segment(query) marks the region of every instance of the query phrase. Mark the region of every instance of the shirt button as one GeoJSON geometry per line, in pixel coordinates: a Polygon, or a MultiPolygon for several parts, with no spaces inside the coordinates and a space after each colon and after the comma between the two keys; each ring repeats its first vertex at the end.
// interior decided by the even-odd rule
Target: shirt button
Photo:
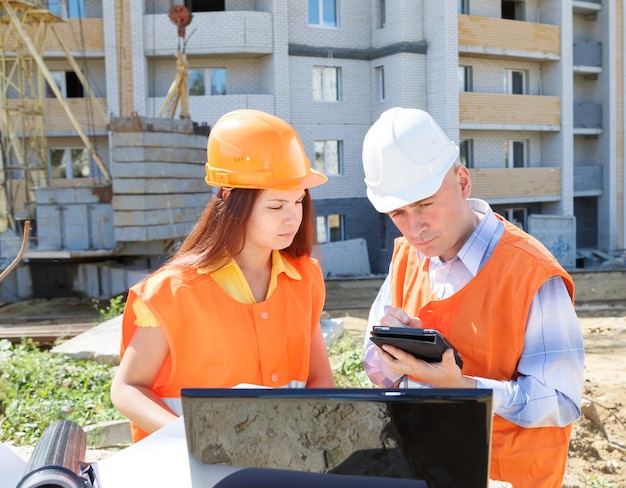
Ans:
{"type": "Polygon", "coordinates": [[[279,377],[279,375],[275,373],[274,373],[271,378],[274,383],[276,383],[278,381],[279,377]]]}
{"type": "Polygon", "coordinates": [[[265,311],[264,311],[260,313],[261,318],[265,320],[267,320],[269,317],[269,313],[265,311]]]}

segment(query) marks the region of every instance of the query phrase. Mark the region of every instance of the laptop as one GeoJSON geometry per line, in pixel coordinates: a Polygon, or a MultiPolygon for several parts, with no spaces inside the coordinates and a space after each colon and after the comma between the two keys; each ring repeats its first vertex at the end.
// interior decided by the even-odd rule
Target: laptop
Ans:
{"type": "Polygon", "coordinates": [[[364,477],[400,478],[424,481],[429,488],[474,487],[484,488],[488,486],[492,417],[492,391],[486,389],[236,389],[185,388],[180,391],[188,450],[196,460],[203,464],[225,465],[364,477]]]}

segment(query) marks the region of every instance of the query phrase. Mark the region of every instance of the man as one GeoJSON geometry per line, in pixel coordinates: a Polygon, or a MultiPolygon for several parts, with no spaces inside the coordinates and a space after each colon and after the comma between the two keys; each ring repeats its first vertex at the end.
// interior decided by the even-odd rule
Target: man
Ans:
{"type": "Polygon", "coordinates": [[[582,393],[584,356],[582,336],[573,304],[574,282],[540,242],[494,213],[485,201],[470,198],[472,184],[467,167],[456,164],[459,149],[425,111],[397,107],[384,112],[366,134],[363,145],[363,160],[368,199],[379,212],[388,214],[403,235],[396,240],[389,273],[370,311],[369,328],[365,341],[365,368],[372,382],[382,387],[401,387],[492,388],[494,413],[490,478],[512,483],[515,488],[560,487],[564,473],[572,424],[579,416],[582,393]],[[392,346],[376,347],[369,339],[369,330],[377,324],[438,329],[461,354],[464,362],[462,370],[457,366],[452,349],[446,350],[440,363],[428,363],[392,346]]]}

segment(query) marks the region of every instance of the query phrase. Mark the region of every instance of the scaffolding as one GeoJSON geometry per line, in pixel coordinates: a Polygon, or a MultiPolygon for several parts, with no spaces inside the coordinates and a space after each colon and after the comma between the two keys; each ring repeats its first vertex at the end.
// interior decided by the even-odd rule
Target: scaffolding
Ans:
{"type": "Polygon", "coordinates": [[[68,105],[44,60],[44,52],[47,39],[51,35],[61,47],[70,65],[79,79],[97,114],[108,124],[108,117],[105,109],[95,96],[80,68],[55,28],[55,24],[67,21],[50,11],[44,0],[0,0],[0,234],[10,228],[16,231],[15,210],[16,200],[22,202],[27,212],[33,212],[35,203],[35,187],[48,185],[45,103],[46,93],[54,95],[65,112],[73,127],[102,173],[106,182],[111,179],[108,169],[99,156],[68,105]]]}

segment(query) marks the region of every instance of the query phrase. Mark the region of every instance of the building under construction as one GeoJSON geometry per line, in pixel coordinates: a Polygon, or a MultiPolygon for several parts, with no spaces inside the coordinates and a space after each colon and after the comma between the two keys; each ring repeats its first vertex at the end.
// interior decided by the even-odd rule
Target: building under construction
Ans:
{"type": "MultiPolygon", "coordinates": [[[[364,241],[368,273],[385,274],[396,230],[387,217],[377,214],[366,199],[360,147],[366,131],[383,111],[394,106],[426,108],[460,147],[462,161],[473,175],[473,196],[487,200],[494,209],[542,240],[567,268],[594,266],[620,256],[625,246],[626,212],[624,166],[624,9],[623,0],[475,0],[435,2],[427,0],[366,1],[358,0],[63,0],[35,1],[0,0],[0,114],[0,259],[9,264],[19,249],[25,220],[32,224],[29,246],[21,264],[2,284],[0,300],[11,301],[32,296],[76,295],[106,297],[121,293],[165,258],[184,237],[211,194],[203,181],[206,139],[211,124],[231,109],[252,108],[274,113],[291,123],[300,135],[315,168],[329,175],[329,182],[313,190],[319,240],[330,245],[364,241]]],[[[328,277],[351,273],[334,265],[324,268],[328,277]]]]}

